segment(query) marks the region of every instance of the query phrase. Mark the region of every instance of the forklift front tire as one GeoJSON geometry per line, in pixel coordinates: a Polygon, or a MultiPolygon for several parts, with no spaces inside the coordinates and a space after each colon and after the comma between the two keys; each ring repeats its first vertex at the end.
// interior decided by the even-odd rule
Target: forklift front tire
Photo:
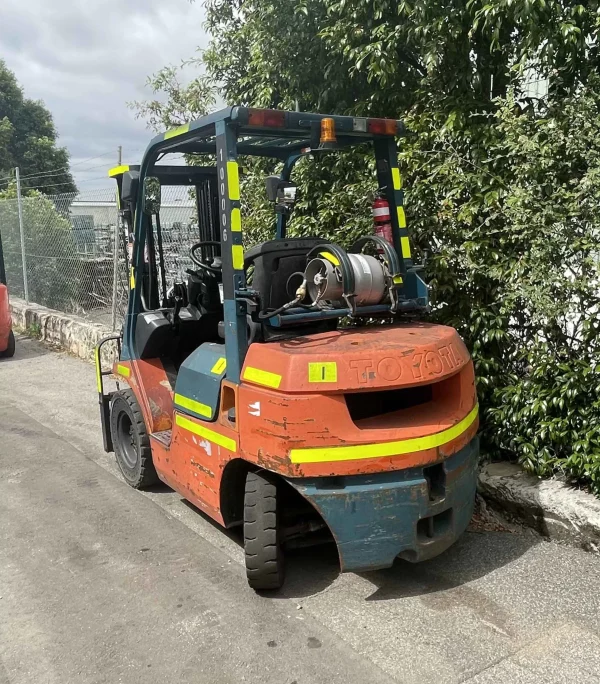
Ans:
{"type": "Polygon", "coordinates": [[[112,401],[110,415],[110,427],[115,455],[117,463],[126,482],[134,488],[139,489],[150,486],[159,482],[153,463],[150,442],[141,410],[132,390],[125,390],[115,394],[112,401]]]}
{"type": "Polygon", "coordinates": [[[244,542],[246,573],[249,585],[255,590],[276,590],[282,586],[284,579],[284,557],[280,542],[280,524],[278,512],[278,493],[276,484],[260,473],[249,472],[246,478],[244,504],[244,542]]]}

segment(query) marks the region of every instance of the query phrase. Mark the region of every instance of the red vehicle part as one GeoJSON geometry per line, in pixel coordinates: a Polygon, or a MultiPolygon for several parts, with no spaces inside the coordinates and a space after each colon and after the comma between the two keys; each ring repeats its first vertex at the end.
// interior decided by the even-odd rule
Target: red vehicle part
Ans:
{"type": "Polygon", "coordinates": [[[12,323],[9,302],[8,291],[5,284],[0,283],[0,356],[10,356],[14,355],[15,345],[14,335],[12,329],[12,323]]]}

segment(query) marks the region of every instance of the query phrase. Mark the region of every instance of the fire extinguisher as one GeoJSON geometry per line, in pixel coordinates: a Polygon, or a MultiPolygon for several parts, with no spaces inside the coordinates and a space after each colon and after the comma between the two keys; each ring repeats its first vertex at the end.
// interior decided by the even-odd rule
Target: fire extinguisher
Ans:
{"type": "Polygon", "coordinates": [[[393,245],[393,238],[389,203],[385,197],[383,190],[379,190],[375,197],[372,207],[372,211],[374,223],[374,234],[385,239],[391,244],[393,245]]]}

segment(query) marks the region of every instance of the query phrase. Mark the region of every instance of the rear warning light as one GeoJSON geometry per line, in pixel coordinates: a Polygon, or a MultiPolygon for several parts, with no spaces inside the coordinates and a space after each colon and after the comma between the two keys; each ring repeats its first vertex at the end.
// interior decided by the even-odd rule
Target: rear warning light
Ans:
{"type": "Polygon", "coordinates": [[[285,112],[276,110],[266,109],[249,109],[248,125],[252,126],[267,127],[285,127],[285,112]]]}
{"type": "Polygon", "coordinates": [[[369,133],[381,135],[397,135],[397,121],[392,119],[376,119],[370,118],[367,122],[367,129],[369,133]]]}
{"type": "Polygon", "coordinates": [[[321,121],[321,129],[320,142],[321,144],[328,143],[336,143],[335,122],[333,118],[323,118],[321,121]]]}

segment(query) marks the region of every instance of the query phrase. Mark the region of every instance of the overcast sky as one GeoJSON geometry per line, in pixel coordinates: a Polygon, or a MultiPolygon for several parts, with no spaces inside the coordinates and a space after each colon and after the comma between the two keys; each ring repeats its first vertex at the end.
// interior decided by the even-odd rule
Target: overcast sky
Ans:
{"type": "Polygon", "coordinates": [[[145,87],[146,77],[167,64],[176,64],[194,55],[196,48],[206,46],[207,38],[202,26],[204,18],[200,0],[192,4],[187,0],[0,0],[0,57],[14,73],[28,98],[43,100],[53,116],[60,137],[58,142],[70,151],[73,174],[81,191],[112,186],[112,182],[105,178],[107,168],[116,161],[117,145],[123,145],[123,162],[137,162],[152,134],[125,104],[129,101],[149,98],[152,92],[145,87]],[[88,162],[84,160],[105,155],[88,162]]]}

